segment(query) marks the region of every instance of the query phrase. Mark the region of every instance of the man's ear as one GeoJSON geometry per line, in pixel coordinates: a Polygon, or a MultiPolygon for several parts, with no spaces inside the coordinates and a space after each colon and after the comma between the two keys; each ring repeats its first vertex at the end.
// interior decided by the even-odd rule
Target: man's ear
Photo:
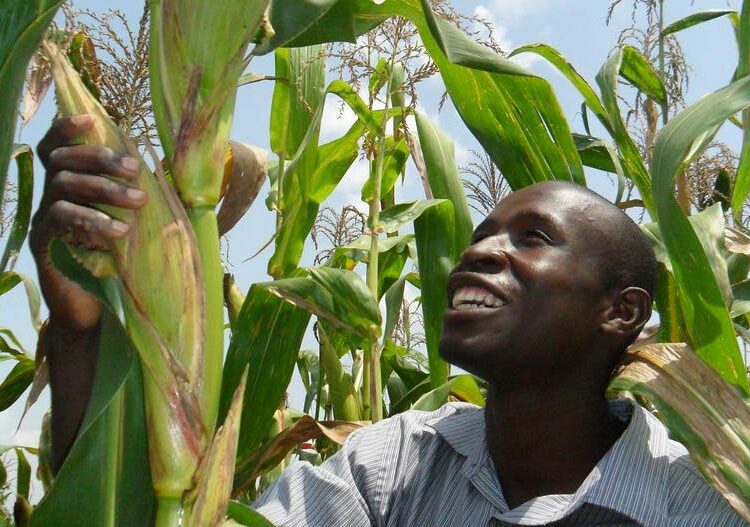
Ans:
{"type": "Polygon", "coordinates": [[[650,296],[645,290],[635,287],[630,287],[622,290],[613,295],[612,302],[605,313],[605,319],[600,328],[606,333],[622,340],[632,341],[638,334],[651,317],[652,305],[652,300],[650,296]]]}

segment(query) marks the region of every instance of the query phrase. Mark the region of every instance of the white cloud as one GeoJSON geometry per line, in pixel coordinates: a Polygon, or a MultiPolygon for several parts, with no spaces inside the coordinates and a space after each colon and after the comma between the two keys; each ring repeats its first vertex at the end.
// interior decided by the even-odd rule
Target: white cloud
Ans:
{"type": "MultiPolygon", "coordinates": [[[[496,0],[491,9],[481,4],[476,7],[474,11],[475,15],[483,18],[492,24],[494,28],[493,35],[494,39],[500,46],[503,51],[509,52],[515,49],[518,45],[509,37],[507,27],[498,22],[499,18],[507,21],[521,15],[542,7],[546,0],[523,1],[517,0],[496,0]],[[508,9],[507,6],[513,6],[508,9]]],[[[540,57],[535,54],[527,53],[509,58],[524,68],[529,68],[535,63],[539,61],[540,57]]]]}
{"type": "Polygon", "coordinates": [[[491,10],[497,18],[506,23],[544,10],[551,4],[550,0],[493,0],[491,6],[491,10]]]}
{"type": "Polygon", "coordinates": [[[345,204],[349,204],[357,206],[361,203],[361,189],[369,176],[369,165],[367,159],[358,159],[352,165],[340,182],[336,190],[345,204]]]}
{"type": "Polygon", "coordinates": [[[339,137],[346,133],[351,126],[356,120],[356,116],[349,106],[345,105],[340,105],[341,100],[337,97],[329,95],[326,99],[321,122],[321,142],[325,142],[339,137]]]}

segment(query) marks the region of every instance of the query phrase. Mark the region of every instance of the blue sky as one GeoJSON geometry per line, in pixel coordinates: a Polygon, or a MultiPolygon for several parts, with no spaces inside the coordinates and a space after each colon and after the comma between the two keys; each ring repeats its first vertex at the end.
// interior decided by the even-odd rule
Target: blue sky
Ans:
{"type": "MultiPolygon", "coordinates": [[[[521,45],[540,42],[549,44],[561,51],[593,85],[596,73],[615,44],[620,30],[630,24],[630,1],[626,0],[616,9],[610,27],[604,24],[609,0],[454,0],[454,5],[463,12],[483,15],[496,25],[495,37],[507,52],[521,45]]],[[[686,31],[679,36],[691,70],[688,102],[725,85],[731,76],[736,64],[736,46],[728,20],[722,18],[686,31]]],[[[270,252],[270,248],[253,260],[243,261],[262,246],[273,233],[274,217],[262,204],[263,192],[250,212],[234,230],[226,244],[227,263],[242,288],[247,290],[251,283],[268,280],[265,267],[270,252]]],[[[233,134],[234,139],[268,149],[268,122],[272,83],[262,82],[241,88],[238,95],[233,134]]],[[[479,149],[477,144],[449,103],[438,113],[438,102],[443,90],[438,76],[420,85],[420,109],[430,115],[455,141],[457,164],[466,163],[469,149],[479,149]]],[[[41,417],[50,404],[46,392],[14,436],[20,415],[20,401],[12,410],[0,413],[0,444],[36,445],[41,417]]],[[[579,111],[581,98],[562,76],[544,62],[527,55],[521,59],[525,65],[551,82],[574,130],[583,131],[579,111]]],[[[27,347],[35,345],[35,336],[30,323],[22,289],[18,288],[0,299],[0,327],[11,327],[27,347]]],[[[666,0],[665,19],[670,22],[697,11],[712,8],[739,8],[739,0],[666,0]]],[[[328,202],[334,209],[350,203],[360,206],[359,189],[367,173],[366,164],[357,163],[328,202]]],[[[48,96],[46,101],[31,123],[19,131],[17,141],[36,144],[48,126],[53,112],[52,97],[48,96]]],[[[74,6],[100,11],[109,8],[122,9],[135,26],[140,15],[142,3],[138,1],[78,0],[74,6]]],[[[348,127],[350,116],[338,118],[337,101],[330,99],[324,114],[323,139],[329,140],[341,135],[348,127]]],[[[421,188],[410,165],[404,187],[396,190],[400,200],[423,198],[421,188]]],[[[609,176],[592,172],[587,175],[590,187],[613,199],[615,191],[609,176]]],[[[15,269],[36,278],[36,273],[28,249],[24,249],[15,269]]],[[[270,57],[262,57],[253,61],[249,69],[257,73],[273,74],[273,63],[270,57]]],[[[736,129],[725,128],[720,137],[734,147],[739,144],[740,137],[736,129]]],[[[37,202],[41,192],[42,169],[37,163],[35,198],[37,202]]],[[[301,406],[301,389],[294,387],[291,394],[292,403],[301,406]]],[[[310,246],[303,257],[302,265],[311,265],[314,252],[310,246]]],[[[10,367],[0,363],[0,379],[5,376],[10,367]]]]}

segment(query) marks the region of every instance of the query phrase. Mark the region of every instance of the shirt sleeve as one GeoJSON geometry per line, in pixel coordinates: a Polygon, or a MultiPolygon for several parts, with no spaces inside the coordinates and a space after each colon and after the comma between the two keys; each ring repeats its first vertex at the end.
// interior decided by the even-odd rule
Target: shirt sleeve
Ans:
{"type": "Polygon", "coordinates": [[[378,509],[371,479],[377,469],[382,456],[375,450],[367,449],[368,445],[361,444],[362,435],[356,431],[347,440],[339,451],[319,466],[314,466],[307,462],[294,461],[254,504],[255,509],[278,527],[292,526],[341,527],[343,518],[348,527],[370,527],[379,523],[373,515],[378,509]]]}

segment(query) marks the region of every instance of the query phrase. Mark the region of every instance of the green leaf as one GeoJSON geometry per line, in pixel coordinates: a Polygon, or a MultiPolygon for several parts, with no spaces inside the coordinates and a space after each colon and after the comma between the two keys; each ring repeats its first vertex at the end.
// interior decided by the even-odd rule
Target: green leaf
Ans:
{"type": "Polygon", "coordinates": [[[598,117],[607,130],[611,132],[608,123],[607,112],[597,94],[586,80],[582,77],[571,63],[556,49],[546,44],[533,44],[520,47],[511,52],[509,58],[522,53],[534,53],[544,58],[571,82],[583,97],[585,105],[598,117]]]}
{"type": "Polygon", "coordinates": [[[730,314],[732,318],[740,316],[750,312],[750,280],[745,280],[732,286],[733,301],[730,314]]]}
{"type": "Polygon", "coordinates": [[[618,180],[618,192],[615,201],[618,204],[621,200],[625,189],[626,177],[619,157],[612,147],[609,143],[598,138],[586,135],[574,134],[573,135],[579,154],[584,165],[601,170],[617,174],[618,180]]]}
{"type": "MultiPolygon", "coordinates": [[[[427,0],[391,0],[381,3],[364,0],[337,3],[337,17],[355,30],[353,34],[342,31],[336,20],[327,20],[328,27],[322,23],[307,25],[311,40],[316,42],[344,40],[357,35],[390,16],[404,16],[416,25],[426,49],[439,68],[449,94],[457,110],[468,127],[497,164],[513,188],[551,179],[571,180],[584,184],[583,169],[563,113],[547,81],[533,75],[516,64],[478,44],[448,22],[434,16],[427,0]]],[[[281,42],[289,35],[283,30],[279,33],[281,42]]]]}
{"type": "Polygon", "coordinates": [[[325,60],[320,60],[321,46],[293,49],[280,49],[275,52],[275,80],[271,111],[270,130],[270,139],[271,149],[278,155],[289,159],[296,154],[311,123],[317,109],[322,103],[325,78],[325,60]]]}
{"type": "MultiPolygon", "coordinates": [[[[381,186],[381,195],[386,195],[392,190],[399,177],[403,172],[406,162],[409,157],[409,149],[405,139],[400,139],[397,143],[392,136],[386,137],[386,146],[383,163],[383,168],[381,186]]],[[[376,160],[372,160],[370,174],[361,191],[361,198],[363,202],[368,202],[372,200],[374,196],[374,185],[376,172],[374,165],[376,160]]]]}
{"type": "Polygon", "coordinates": [[[655,218],[659,225],[674,271],[686,326],[697,354],[730,383],[737,385],[746,395],[750,395],[744,364],[738,347],[731,319],[709,261],[697,235],[674,197],[673,190],[674,179],[699,152],[695,147],[706,144],[707,134],[711,135],[724,120],[750,105],[750,78],[743,78],[722,89],[704,97],[677,115],[658,134],[654,148],[651,169],[654,182],[655,218]]]}
{"type": "Polygon", "coordinates": [[[416,112],[416,121],[421,149],[423,154],[428,178],[433,197],[450,200],[453,206],[454,220],[455,224],[454,259],[469,245],[473,230],[473,224],[462,181],[458,173],[454,155],[454,146],[452,140],[432,123],[422,112],[416,112]]]}
{"type": "Polygon", "coordinates": [[[3,411],[10,407],[23,393],[31,384],[33,380],[35,364],[32,359],[26,358],[18,361],[0,386],[0,411],[3,411]]]}
{"type": "Polygon", "coordinates": [[[585,185],[583,169],[570,133],[567,122],[548,82],[475,42],[452,24],[434,15],[427,0],[422,0],[423,17],[412,1],[390,2],[391,10],[410,19],[417,27],[426,49],[440,70],[447,90],[459,114],[473,134],[496,163],[512,188],[516,189],[537,182],[553,179],[571,180],[585,185]]]}
{"type": "Polygon", "coordinates": [[[33,156],[31,148],[27,145],[14,149],[12,156],[16,161],[18,173],[16,195],[16,210],[7,243],[0,262],[0,274],[9,266],[11,270],[14,268],[16,260],[26,238],[30,222],[33,196],[33,156]]]}
{"type": "Polygon", "coordinates": [[[329,399],[333,407],[335,419],[354,421],[362,419],[362,410],[357,391],[354,386],[351,376],[344,369],[337,353],[322,325],[318,325],[318,329],[321,340],[321,364],[325,377],[325,381],[330,388],[329,399]]]}
{"type": "Polygon", "coordinates": [[[308,268],[310,278],[288,278],[258,285],[271,293],[326,320],[338,328],[364,339],[372,340],[378,338],[380,331],[381,317],[377,302],[373,297],[362,278],[352,271],[323,267],[308,268]]]}
{"type": "Polygon", "coordinates": [[[393,333],[400,315],[406,279],[404,276],[397,279],[385,292],[386,316],[384,331],[384,336],[387,341],[391,340],[393,333]]]}
{"type": "Polygon", "coordinates": [[[153,519],[154,503],[148,460],[141,374],[135,351],[118,321],[106,312],[102,324],[100,350],[107,350],[99,355],[91,397],[77,439],[54,480],[52,486],[32,513],[31,526],[74,525],[81,527],[114,527],[118,525],[150,525],[153,519]],[[80,503],[80,496],[87,496],[85,506],[70,506],[80,503]]]}
{"type": "MultiPolygon", "coordinates": [[[[383,356],[388,365],[398,376],[403,382],[406,389],[411,390],[423,383],[427,382],[427,392],[429,389],[429,378],[428,373],[414,365],[412,362],[406,360],[410,356],[413,358],[418,355],[402,347],[396,345],[391,341],[387,341],[384,349],[383,356]]],[[[421,363],[422,356],[419,361],[421,363]]]]}
{"type": "Polygon", "coordinates": [[[274,0],[271,4],[269,18],[275,33],[271,38],[261,43],[253,50],[253,54],[262,55],[282,46],[295,47],[338,41],[354,42],[356,38],[378,24],[384,17],[373,20],[363,20],[357,17],[359,11],[351,0],[274,0]]]}
{"type": "Polygon", "coordinates": [[[422,309],[428,357],[431,386],[436,388],[445,383],[450,369],[449,365],[439,355],[439,342],[442,334],[443,318],[448,303],[446,289],[448,276],[455,262],[454,257],[456,253],[454,246],[455,235],[452,204],[446,200],[425,211],[414,223],[418,255],[422,297],[422,309]]]}
{"type": "Polygon", "coordinates": [[[383,232],[388,233],[396,232],[404,225],[412,222],[421,216],[425,211],[446,201],[445,199],[430,199],[411,202],[400,203],[383,210],[380,216],[379,225],[383,232]]]}
{"type": "Polygon", "coordinates": [[[368,83],[368,91],[370,96],[374,98],[386,83],[391,74],[388,60],[381,56],[374,70],[370,75],[368,83]]]}
{"type": "Polygon", "coordinates": [[[19,273],[12,271],[0,272],[0,296],[8,292],[20,283],[23,283],[28,305],[31,321],[34,328],[38,331],[41,327],[40,308],[41,301],[39,293],[32,279],[24,274],[19,273]]]}
{"type": "MultiPolygon", "coordinates": [[[[728,303],[732,300],[731,290],[726,257],[728,253],[725,248],[725,221],[721,204],[716,204],[696,214],[692,215],[688,218],[698,238],[711,266],[715,279],[728,303]]],[[[654,223],[640,226],[652,241],[657,261],[663,265],[672,274],[673,269],[668,252],[664,244],[659,224],[654,223]]]]}
{"type": "Polygon", "coordinates": [[[710,9],[689,15],[677,21],[676,21],[664,28],[661,34],[662,38],[666,37],[667,35],[675,33],[713,19],[732,14],[736,14],[736,11],[724,9],[710,9]]]}
{"type": "Polygon", "coordinates": [[[267,520],[258,512],[244,504],[236,501],[230,501],[227,513],[227,516],[241,525],[248,527],[274,527],[274,524],[267,520]]]}
{"type": "Polygon", "coordinates": [[[333,93],[353,108],[358,115],[363,117],[356,122],[343,137],[321,146],[317,146],[317,137],[324,106],[324,101],[320,104],[294,156],[284,172],[281,203],[280,203],[282,222],[276,236],[276,248],[268,264],[268,273],[275,278],[285,277],[296,268],[302,255],[305,241],[311,230],[319,210],[319,206],[333,191],[357,157],[359,140],[364,131],[365,123],[369,122],[377,124],[377,120],[367,108],[353,89],[341,81],[334,81],[328,87],[325,93],[333,93]],[[305,156],[313,156],[315,161],[298,169],[298,161],[305,156]]]}
{"type": "MultiPolygon", "coordinates": [[[[618,93],[618,85],[620,73],[628,59],[632,60],[635,55],[618,48],[609,57],[596,76],[596,81],[601,91],[602,101],[606,115],[602,116],[595,113],[607,130],[609,130],[620,154],[623,169],[628,178],[634,182],[648,211],[653,213],[652,182],[638,148],[631,136],[620,112],[618,93]]],[[[635,76],[636,68],[630,67],[631,75],[635,76]]]]}
{"type": "Polygon", "coordinates": [[[388,250],[379,250],[378,269],[378,301],[382,298],[395,282],[400,279],[401,273],[409,257],[409,249],[408,245],[414,237],[406,235],[400,243],[396,244],[388,250]]]}
{"type": "Polygon", "coordinates": [[[438,409],[448,401],[448,397],[452,396],[462,401],[468,402],[483,407],[484,405],[484,397],[479,388],[473,376],[469,375],[459,375],[449,380],[445,383],[420,397],[412,406],[413,410],[433,411],[438,409]]]}
{"type": "Polygon", "coordinates": [[[344,136],[318,147],[318,163],[310,178],[307,197],[312,201],[321,205],[331,194],[358,156],[358,144],[365,130],[365,126],[361,121],[357,121],[350,128],[344,136]]]}
{"type": "Polygon", "coordinates": [[[666,90],[658,74],[647,58],[637,49],[628,45],[624,45],[621,49],[622,58],[620,68],[620,75],[634,86],[656,102],[661,104],[666,101],[667,95],[666,90]]]}
{"type": "Polygon", "coordinates": [[[236,329],[230,342],[224,368],[220,407],[220,420],[224,419],[230,407],[232,395],[239,384],[243,371],[247,368],[248,374],[242,414],[237,456],[239,461],[250,452],[259,447],[265,436],[275,411],[279,406],[292,375],[295,363],[310,316],[307,312],[279,299],[258,285],[253,285],[246,298],[238,317],[236,329]]]}
{"type": "MultiPolygon", "coordinates": [[[[630,136],[619,110],[617,90],[618,86],[618,79],[621,74],[645,92],[662,98],[664,94],[660,81],[648,64],[643,63],[643,57],[630,47],[619,48],[612,53],[598,74],[596,79],[601,91],[601,100],[589,84],[564,57],[559,51],[545,44],[535,44],[521,47],[512,52],[511,56],[526,52],[536,53],[546,59],[566,77],[582,96],[586,107],[590,109],[613,138],[622,157],[619,171],[616,164],[612,167],[619,177],[623,174],[636,183],[647,209],[652,210],[651,181],[637,146],[630,136]]],[[[608,170],[609,164],[602,155],[581,149],[582,143],[577,139],[578,151],[584,164],[598,168],[608,170]]],[[[584,112],[584,124],[588,129],[588,118],[584,112]]],[[[612,161],[619,158],[612,153],[612,161]]]]}
{"type": "MultiPolygon", "coordinates": [[[[750,191],[750,110],[745,109],[742,114],[743,139],[738,167],[735,176],[734,187],[731,198],[731,203],[736,221],[740,219],[745,201],[750,191]]],[[[750,4],[743,1],[743,8],[738,18],[736,14],[729,15],[735,30],[739,51],[738,65],[735,74],[735,79],[742,79],[750,73],[750,32],[750,4]]],[[[735,118],[731,115],[730,119],[735,118]]]]}
{"type": "Polygon", "coordinates": [[[4,203],[4,194],[18,111],[18,107],[27,67],[52,19],[63,1],[59,0],[27,0],[20,2],[5,2],[0,10],[0,84],[4,92],[0,121],[0,203],[4,203]]]}
{"type": "Polygon", "coordinates": [[[22,448],[16,448],[15,450],[17,461],[17,473],[16,492],[17,496],[22,496],[28,499],[30,490],[31,468],[22,448]]]}

